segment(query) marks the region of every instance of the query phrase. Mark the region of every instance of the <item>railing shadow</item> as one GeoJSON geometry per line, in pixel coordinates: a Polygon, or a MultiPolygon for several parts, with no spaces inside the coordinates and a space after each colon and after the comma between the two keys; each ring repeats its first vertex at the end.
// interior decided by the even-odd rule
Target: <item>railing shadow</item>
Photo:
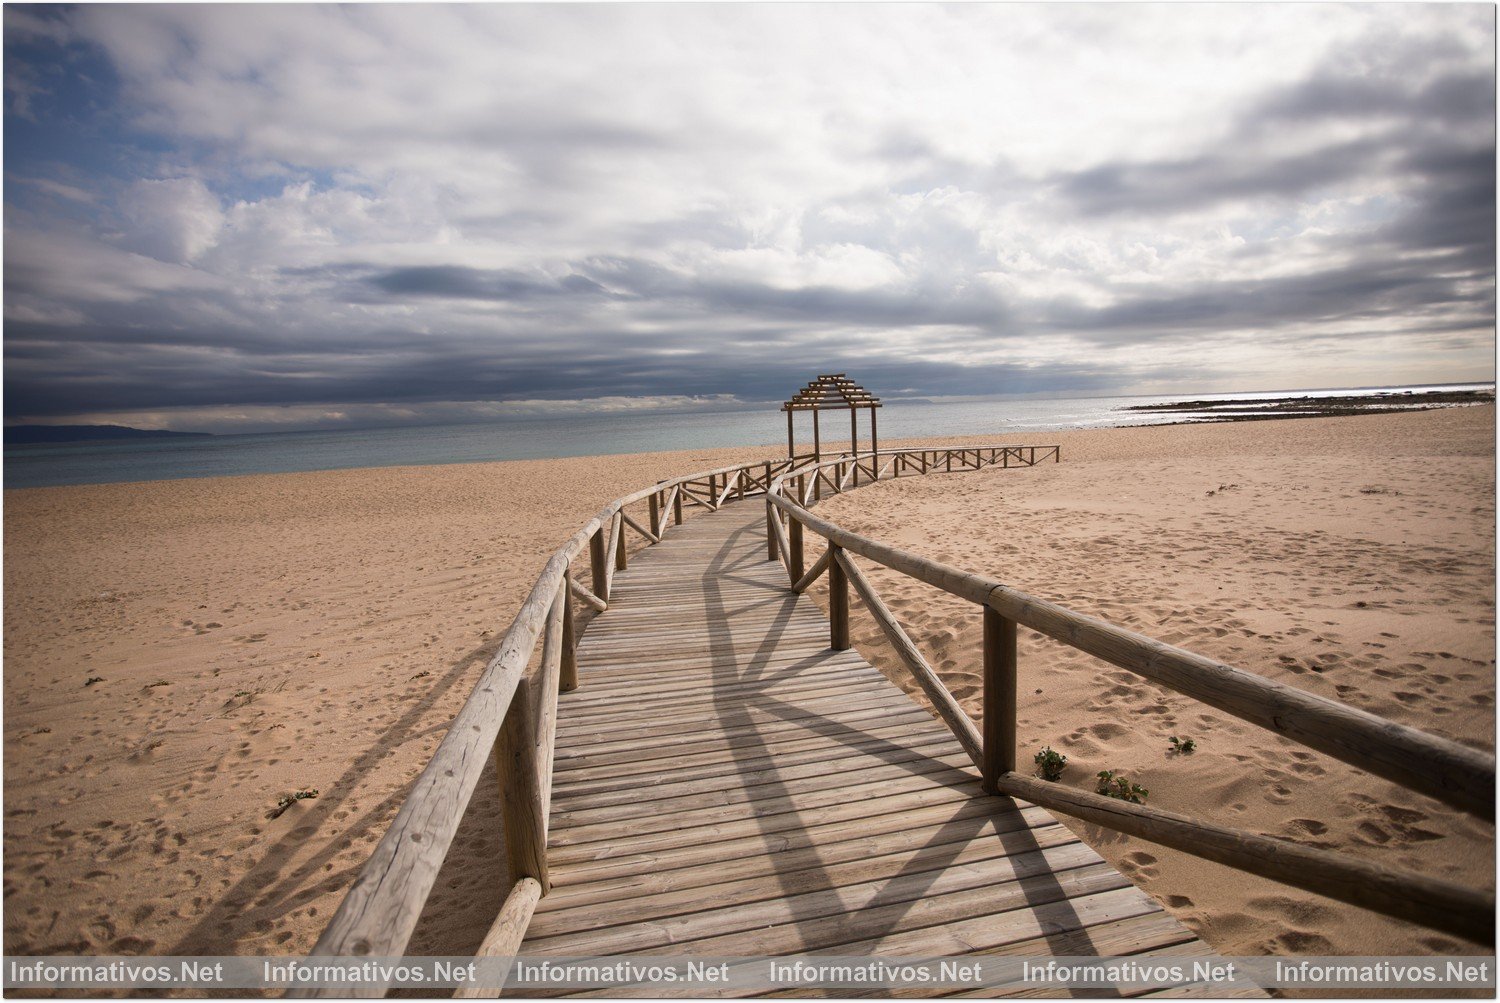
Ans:
{"type": "MultiPolygon", "coordinates": [[[[774,830],[777,845],[798,851],[789,856],[793,866],[773,869],[786,893],[786,900],[804,952],[850,951],[849,944],[865,944],[861,950],[877,950],[880,940],[895,931],[943,872],[978,836],[987,821],[985,817],[953,819],[941,825],[922,846],[910,851],[907,861],[860,910],[863,920],[851,924],[846,939],[805,936],[800,922],[827,916],[826,905],[818,904],[817,894],[834,892],[839,888],[822,863],[812,830],[800,825],[793,832],[792,846],[785,846],[789,832],[778,824],[774,830]],[[878,922],[867,919],[876,909],[882,914],[878,922]],[[941,846],[937,853],[922,853],[941,846]]],[[[848,747],[858,746],[863,754],[899,765],[910,773],[941,783],[946,771],[935,774],[920,770],[920,763],[901,756],[908,750],[898,742],[883,740],[827,715],[805,716],[805,710],[764,692],[747,697],[738,691],[717,701],[724,724],[755,730],[751,708],[848,747]]],[[[724,570],[740,563],[731,556],[737,551],[758,556],[764,555],[764,533],[748,526],[733,531],[705,568],[702,582],[708,616],[730,626],[719,585],[724,570]]],[[[734,680],[785,679],[785,671],[764,678],[759,674],[777,648],[784,626],[801,597],[786,594],[786,613],[764,636],[755,639],[755,649],[734,680]]],[[[783,782],[758,780],[756,786],[770,796],[757,798],[755,818],[766,827],[769,816],[799,815],[792,792],[783,782]]],[[[1032,904],[1066,902],[1066,896],[1054,878],[1050,890],[1035,880],[1043,875],[1028,873],[1017,877],[1032,904]]],[[[1029,831],[997,834],[1009,855],[1041,851],[1029,831]]],[[[734,640],[725,635],[710,656],[715,664],[740,665],[734,640]]],[[[763,740],[747,744],[737,763],[769,760],[772,744],[763,740]]],[[[977,782],[972,773],[954,767],[953,781],[972,785],[977,782]]],[[[1038,921],[1045,935],[1053,925],[1038,921]]],[[[1074,923],[1061,925],[1083,926],[1074,913],[1074,923]]],[[[1077,949],[1076,936],[1069,943],[1077,949]]]]}
{"type": "Polygon", "coordinates": [[[392,746],[413,740],[422,733],[414,730],[446,693],[461,682],[476,663],[481,667],[492,657],[499,639],[474,649],[450,665],[437,682],[372,740],[364,752],[324,791],[304,822],[287,831],[260,851],[260,860],[241,876],[164,954],[191,956],[220,954],[243,938],[261,935],[286,913],[324,895],[344,890],[364,865],[363,859],[341,868],[327,869],[348,846],[366,839],[373,842],[406,797],[414,777],[343,824],[335,836],[329,836],[312,856],[293,866],[293,856],[333,823],[349,801],[371,795],[364,783],[392,746]]]}

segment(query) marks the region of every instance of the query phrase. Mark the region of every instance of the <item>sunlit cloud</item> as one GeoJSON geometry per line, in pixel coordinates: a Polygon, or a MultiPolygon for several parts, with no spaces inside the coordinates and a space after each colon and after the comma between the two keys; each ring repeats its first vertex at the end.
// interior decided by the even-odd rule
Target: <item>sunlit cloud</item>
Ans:
{"type": "Polygon", "coordinates": [[[5,410],[8,420],[98,420],[200,430],[482,420],[490,409],[661,407],[780,399],[817,371],[849,370],[868,385],[924,395],[1195,391],[1491,378],[1494,346],[1494,21],[1491,9],[1464,5],[474,5],[6,7],[5,410]]]}

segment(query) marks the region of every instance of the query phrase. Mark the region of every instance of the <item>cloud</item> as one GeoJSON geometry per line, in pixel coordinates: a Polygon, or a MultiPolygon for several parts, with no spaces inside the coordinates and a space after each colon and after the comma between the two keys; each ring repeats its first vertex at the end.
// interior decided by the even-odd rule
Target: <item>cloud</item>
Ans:
{"type": "Polygon", "coordinates": [[[218,200],[201,181],[195,178],[170,178],[166,179],[142,179],[131,184],[122,197],[122,213],[131,225],[124,241],[146,254],[164,261],[188,264],[215,245],[224,223],[218,200]]]}
{"type": "Polygon", "coordinates": [[[528,275],[517,270],[486,270],[451,265],[447,266],[420,266],[394,269],[369,277],[369,284],[390,297],[421,296],[504,301],[542,297],[599,295],[605,293],[604,287],[583,275],[572,273],[556,279],[528,275]]]}
{"type": "Polygon", "coordinates": [[[1483,377],[1491,371],[1494,314],[1493,17],[1463,6],[805,7],[434,5],[87,5],[7,9],[6,415],[16,418],[103,412],[153,414],[203,422],[211,410],[325,422],[414,420],[477,402],[695,397],[779,400],[814,372],[845,368],[867,385],[907,387],[922,395],[1294,385],[1483,377]]]}

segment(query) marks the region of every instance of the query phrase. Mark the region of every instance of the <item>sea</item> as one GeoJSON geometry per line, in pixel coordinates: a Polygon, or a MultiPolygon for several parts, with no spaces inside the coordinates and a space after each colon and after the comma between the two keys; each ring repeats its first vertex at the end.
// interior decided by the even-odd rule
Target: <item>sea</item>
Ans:
{"type": "MultiPolygon", "coordinates": [[[[775,405],[719,411],[547,415],[462,424],[218,435],[202,438],[4,446],[3,485],[6,489],[392,466],[443,464],[766,445],[769,456],[785,454],[786,416],[775,405]]],[[[1212,420],[1207,412],[1142,413],[1125,410],[1134,406],[1185,401],[1266,400],[1289,396],[1357,396],[1376,393],[1403,394],[1442,390],[1494,390],[1495,383],[1280,390],[1211,394],[1053,398],[1002,396],[920,401],[887,400],[878,418],[880,441],[956,435],[993,435],[1212,420]]],[[[832,447],[848,442],[848,420],[843,411],[823,415],[825,439],[832,447]]],[[[799,414],[798,446],[811,439],[810,420],[799,414]]],[[[860,415],[861,441],[868,435],[868,418],[860,415]]]]}

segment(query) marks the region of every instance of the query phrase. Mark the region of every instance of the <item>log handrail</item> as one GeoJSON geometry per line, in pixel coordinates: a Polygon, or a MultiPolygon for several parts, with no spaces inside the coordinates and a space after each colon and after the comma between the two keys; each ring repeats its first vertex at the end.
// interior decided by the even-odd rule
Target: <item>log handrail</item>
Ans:
{"type": "MultiPolygon", "coordinates": [[[[847,530],[808,511],[805,491],[794,501],[783,493],[789,474],[773,481],[766,501],[794,526],[822,535],[843,574],[830,587],[831,644],[838,648],[848,632],[837,614],[851,584],[967,752],[974,739],[971,720],[950,721],[952,696],[938,681],[924,677],[925,662],[849,556],[853,553],[981,606],[985,623],[984,701],[980,767],[987,793],[1022,797],[1049,808],[1324,895],[1485,943],[1494,939],[1495,895],[1410,872],[1349,860],[1339,854],[1035,780],[1015,771],[1015,627],[1022,625],[1304,745],[1492,822],[1495,808],[1495,756],[1164,643],[1024,593],[993,578],[927,559],[847,530]]],[[[986,447],[960,449],[896,451],[888,466],[895,478],[915,454],[922,472],[939,468],[980,469],[986,447]]],[[[1034,465],[1039,457],[1061,459],[1056,447],[1003,447],[989,454],[990,465],[1034,465]]],[[[830,459],[812,469],[814,483],[842,459],[830,459]]]]}
{"type": "Polygon", "coordinates": [[[943,564],[842,529],[773,491],[768,500],[799,523],[836,545],[961,598],[990,607],[1009,619],[1248,721],[1382,777],[1483,818],[1493,818],[1495,758],[1462,745],[1228,665],[1068,609],[1013,588],[993,578],[943,564]]]}
{"type": "Polygon", "coordinates": [[[858,566],[842,549],[836,556],[851,583],[912,676],[922,688],[938,715],[954,733],[966,753],[977,768],[983,769],[982,738],[974,724],[922,655],[858,566]]]}
{"type": "MultiPolygon", "coordinates": [[[[507,836],[505,853],[512,872],[504,907],[486,942],[485,953],[513,952],[537,899],[546,891],[545,838],[550,791],[557,692],[577,686],[572,647],[576,640],[568,608],[574,596],[601,613],[608,609],[611,578],[624,556],[624,525],[640,528],[622,509],[653,497],[674,510],[674,522],[681,523],[681,502],[687,482],[738,474],[750,467],[782,472],[796,465],[780,459],[722,467],[664,481],[612,501],[551,555],[485,669],[389,827],[349,889],[310,954],[320,956],[398,956],[403,953],[492,751],[508,763],[498,763],[507,836]],[[587,552],[592,558],[595,590],[586,588],[570,574],[570,563],[587,552]],[[527,677],[526,668],[540,640],[544,646],[537,677],[527,677]]],[[[290,993],[295,996],[341,996],[346,987],[290,993]]]]}
{"type": "MultiPolygon", "coordinates": [[[[644,529],[623,510],[645,500],[656,510],[645,546],[657,544],[683,519],[684,499],[708,509],[758,493],[767,499],[768,557],[780,557],[789,572],[789,588],[817,575],[802,571],[803,527],[827,538],[830,551],[819,564],[841,592],[855,587],[872,607],[880,602],[849,554],[857,554],[984,605],[991,617],[1029,624],[1070,612],[1006,588],[1001,583],[926,560],[846,532],[782,496],[783,486],[797,477],[804,501],[826,483],[837,492],[843,477],[831,482],[821,468],[854,459],[846,453],[824,461],[802,456],[728,466],[659,482],[609,503],[551,555],[474,688],[313,949],[313,956],[398,956],[404,952],[489,757],[496,755],[507,838],[504,851],[511,877],[502,908],[480,951],[486,955],[513,955],[547,883],[545,840],[550,791],[557,693],[576,687],[574,598],[603,614],[609,607],[611,578],[626,559],[624,528],[644,529]],[[594,589],[585,588],[571,573],[572,561],[590,554],[594,589]],[[543,647],[539,669],[528,677],[527,668],[540,641],[543,647]],[[707,481],[710,503],[694,495],[707,481]]],[[[865,454],[873,480],[950,468],[957,453],[961,470],[1060,460],[1060,447],[985,447],[885,449],[865,454]]],[[[1454,899],[1445,883],[1423,878],[1426,898],[1467,915],[1480,892],[1454,899]]],[[[1095,623],[1107,639],[1128,633],[1096,621],[1079,626],[1081,642],[1094,643],[1095,623]]],[[[1032,781],[1011,771],[990,779],[1011,794],[1032,781]]],[[[1142,638],[1149,646],[1148,668],[1176,649],[1142,638]]],[[[847,646],[847,606],[836,614],[847,646]]],[[[339,996],[340,988],[291,995],[339,996]]],[[[1050,802],[1066,800],[1059,789],[1048,791],[1050,802]]],[[[1125,815],[1164,815],[1155,808],[1125,815]]],[[[1068,791],[1075,800],[1096,797],[1068,791]]]]}
{"type": "MultiPolygon", "coordinates": [[[[574,598],[603,614],[609,607],[611,579],[625,557],[624,527],[642,528],[622,510],[641,501],[657,503],[656,543],[666,536],[668,526],[682,524],[684,498],[707,509],[715,506],[695,496],[689,486],[708,482],[713,493],[721,476],[736,501],[753,494],[767,495],[777,476],[784,478],[811,467],[812,454],[725,466],[665,480],[610,502],[550,556],[485,669],[389,827],[351,886],[310,954],[320,956],[400,956],[408,943],[482,773],[493,752],[531,761],[522,776],[517,765],[500,771],[502,799],[517,837],[507,842],[506,855],[512,866],[513,874],[501,913],[485,942],[484,953],[504,954],[514,949],[545,886],[545,832],[553,753],[549,715],[555,715],[557,692],[576,688],[575,634],[570,607],[574,598]],[[594,589],[586,588],[571,572],[572,561],[588,554],[594,589]],[[538,676],[527,678],[527,667],[540,640],[545,647],[538,676]],[[507,721],[516,732],[501,742],[507,721]],[[766,483],[753,476],[763,470],[766,483]]],[[[794,521],[794,542],[788,542],[784,531],[777,534],[782,555],[798,549],[802,533],[794,521]]],[[[288,995],[339,996],[345,990],[335,988],[288,995]]],[[[776,532],[784,528],[769,508],[776,532]]]]}

